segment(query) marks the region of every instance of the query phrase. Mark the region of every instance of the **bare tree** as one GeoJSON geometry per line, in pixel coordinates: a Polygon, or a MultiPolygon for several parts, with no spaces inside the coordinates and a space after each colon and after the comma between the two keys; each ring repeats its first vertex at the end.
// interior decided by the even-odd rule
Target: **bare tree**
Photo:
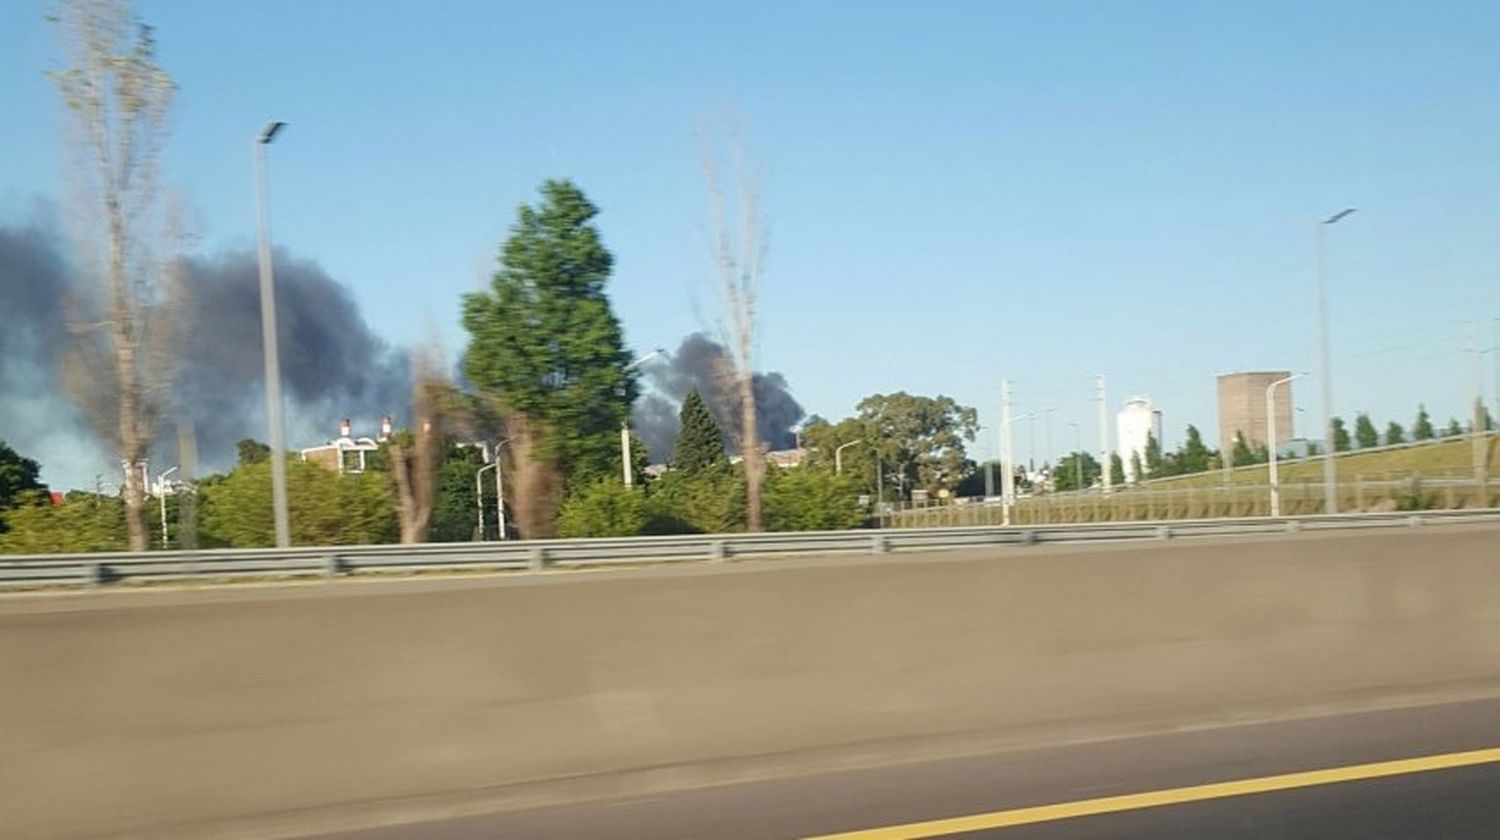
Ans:
{"type": "Polygon", "coordinates": [[[412,427],[409,435],[399,435],[390,442],[391,468],[396,488],[401,542],[407,544],[426,542],[437,495],[437,476],[446,440],[446,429],[462,410],[461,397],[443,373],[444,367],[439,346],[434,341],[427,349],[418,351],[413,360],[412,427]]]}
{"type": "Polygon", "coordinates": [[[713,225],[713,258],[717,272],[717,285],[727,321],[730,370],[724,374],[734,385],[741,422],[733,433],[740,451],[747,484],[747,528],[751,531],[762,531],[762,484],[766,469],[765,454],[759,435],[755,397],[753,358],[756,336],[758,290],[767,249],[760,211],[762,180],[759,167],[746,161],[745,145],[740,133],[731,131],[727,144],[727,168],[706,144],[702,162],[710,193],[713,225]]]}
{"type": "Polygon", "coordinates": [[[157,178],[160,154],[168,133],[167,120],[176,85],[157,63],[152,30],[138,21],[128,0],[64,0],[54,17],[61,30],[70,66],[50,74],[73,118],[71,140],[90,242],[102,244],[91,259],[80,260],[101,283],[85,306],[97,307],[92,324],[80,326],[68,371],[71,392],[102,437],[115,445],[125,467],[124,493],[131,550],[145,550],[149,538],[143,515],[144,485],[141,472],[158,414],[167,331],[164,289],[167,273],[150,252],[161,224],[157,178]]]}

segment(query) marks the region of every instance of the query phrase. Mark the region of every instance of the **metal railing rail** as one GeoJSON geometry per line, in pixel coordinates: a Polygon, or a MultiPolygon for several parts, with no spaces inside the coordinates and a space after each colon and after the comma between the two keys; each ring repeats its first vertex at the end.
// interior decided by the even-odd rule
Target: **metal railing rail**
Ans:
{"type": "Polygon", "coordinates": [[[993,526],[741,534],[688,535],[486,543],[305,547],[53,555],[0,555],[0,588],[99,586],[119,582],[264,578],[333,577],[348,574],[439,571],[538,572],[548,569],[817,554],[864,554],[1042,543],[1155,540],[1178,537],[1237,536],[1299,531],[1411,526],[1490,521],[1500,522],[1500,508],[1488,509],[1193,520],[1113,522],[1012,527],[993,526]]]}

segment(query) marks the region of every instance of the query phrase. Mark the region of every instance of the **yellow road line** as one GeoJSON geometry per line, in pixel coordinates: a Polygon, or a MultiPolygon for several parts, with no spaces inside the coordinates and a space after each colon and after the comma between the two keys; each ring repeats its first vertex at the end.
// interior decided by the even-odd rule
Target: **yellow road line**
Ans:
{"type": "Polygon", "coordinates": [[[1064,819],[1246,795],[1500,762],[1500,747],[1340,767],[1053,804],[813,837],[807,840],[908,840],[1045,822],[1064,819]]]}

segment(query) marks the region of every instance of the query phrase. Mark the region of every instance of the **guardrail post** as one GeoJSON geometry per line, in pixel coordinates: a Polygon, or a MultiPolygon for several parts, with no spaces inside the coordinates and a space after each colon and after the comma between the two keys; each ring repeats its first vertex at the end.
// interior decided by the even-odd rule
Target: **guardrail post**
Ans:
{"type": "Polygon", "coordinates": [[[1285,530],[1289,533],[1295,533],[1301,530],[1301,525],[1299,521],[1295,520],[1287,520],[1285,524],[1285,530]]]}
{"type": "Polygon", "coordinates": [[[1423,517],[1419,515],[1411,515],[1407,521],[1409,526],[1415,527],[1423,525],[1423,517]]]}
{"type": "Polygon", "coordinates": [[[871,554],[883,554],[887,553],[889,549],[885,536],[877,533],[872,537],[871,554]]]}
{"type": "Polygon", "coordinates": [[[85,562],[82,567],[82,581],[85,587],[94,588],[99,586],[104,582],[105,576],[105,570],[102,564],[95,562],[85,562]]]}
{"type": "Polygon", "coordinates": [[[331,578],[340,576],[345,570],[345,565],[342,557],[336,554],[331,554],[324,557],[322,571],[324,577],[331,578]]]}
{"type": "Polygon", "coordinates": [[[1019,542],[1024,545],[1035,545],[1039,540],[1038,535],[1035,530],[1027,529],[1020,532],[1019,537],[1019,542]]]}
{"type": "Polygon", "coordinates": [[[546,549],[540,546],[536,546],[531,549],[529,555],[529,570],[532,572],[540,572],[545,570],[546,566],[546,549]]]}
{"type": "Polygon", "coordinates": [[[729,548],[723,540],[715,540],[710,544],[709,551],[709,560],[719,562],[725,561],[729,555],[729,548]]]}
{"type": "Polygon", "coordinates": [[[1172,535],[1170,526],[1162,525],[1157,528],[1156,535],[1158,539],[1170,539],[1172,535]]]}

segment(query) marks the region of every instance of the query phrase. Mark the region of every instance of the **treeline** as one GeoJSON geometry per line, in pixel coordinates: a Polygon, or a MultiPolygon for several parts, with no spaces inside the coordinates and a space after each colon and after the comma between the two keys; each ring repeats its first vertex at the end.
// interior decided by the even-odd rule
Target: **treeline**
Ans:
{"type": "MultiPolygon", "coordinates": [[[[1352,435],[1345,419],[1335,416],[1330,420],[1334,452],[1344,452],[1427,441],[1466,434],[1466,427],[1454,418],[1442,430],[1435,427],[1424,404],[1420,406],[1409,430],[1396,420],[1389,421],[1382,433],[1367,412],[1356,413],[1352,435]]],[[[1183,443],[1173,452],[1162,452],[1159,442],[1149,433],[1143,459],[1133,453],[1132,475],[1150,479],[1200,473],[1225,467],[1222,453],[1205,445],[1197,427],[1188,425],[1183,443]]],[[[1242,434],[1237,434],[1229,456],[1231,468],[1267,463],[1270,453],[1264,444],[1249,444],[1242,434]]],[[[1303,457],[1311,457],[1320,454],[1318,445],[1308,441],[1303,457]]],[[[1488,410],[1483,409],[1484,429],[1494,430],[1494,421],[1488,410]]],[[[1098,466],[1092,457],[1085,455],[1085,461],[1092,469],[1092,477],[1098,478],[1098,466]]],[[[1117,473],[1114,481],[1121,483],[1117,473]]]]}
{"type": "MultiPolygon", "coordinates": [[[[646,476],[644,455],[635,467],[641,482],[629,488],[620,480],[617,457],[609,474],[595,473],[565,496],[557,525],[560,536],[575,537],[744,531],[747,525],[743,468],[728,457],[716,422],[693,391],[683,405],[682,430],[672,468],[655,478],[646,476]]],[[[359,545],[397,542],[401,537],[401,490],[396,467],[404,431],[369,453],[364,471],[339,470],[290,455],[285,455],[292,543],[298,545],[359,545]]],[[[0,442],[0,553],[63,553],[124,550],[129,546],[123,495],[75,491],[56,503],[39,479],[40,465],[0,442]]],[[[247,439],[238,445],[239,461],[231,471],[177,487],[163,500],[166,525],[153,520],[151,549],[264,547],[275,544],[268,447],[247,439]]],[[[445,440],[432,489],[432,504],[422,541],[443,542],[498,538],[499,524],[493,479],[479,472],[486,465],[480,447],[445,440]]],[[[772,469],[764,479],[766,528],[773,530],[843,529],[859,526],[867,516],[859,504],[857,482],[826,469],[772,469]]],[[[512,490],[506,489],[505,518],[515,536],[512,490]]],[[[514,478],[514,465],[505,464],[507,478],[514,478]]]]}

